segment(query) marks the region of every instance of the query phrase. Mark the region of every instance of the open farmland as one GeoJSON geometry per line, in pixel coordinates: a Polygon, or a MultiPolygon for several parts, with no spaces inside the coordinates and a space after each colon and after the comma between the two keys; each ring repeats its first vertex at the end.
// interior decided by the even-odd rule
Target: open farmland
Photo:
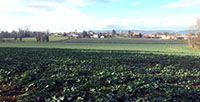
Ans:
{"type": "MultiPolygon", "coordinates": [[[[59,37],[53,36],[49,36],[50,43],[51,42],[56,42],[65,40],[69,38],[70,37],[59,37]]],[[[22,42],[36,42],[36,37],[26,37],[22,39],[22,42]]],[[[4,38],[4,40],[3,38],[4,42],[18,42],[21,41],[19,39],[16,41],[13,39],[15,38],[4,38]]]]}
{"type": "Polygon", "coordinates": [[[72,101],[81,102],[85,101],[90,102],[104,102],[109,101],[113,102],[152,101],[160,102],[169,101],[183,101],[187,102],[192,101],[200,101],[200,56],[200,51],[189,49],[187,46],[187,42],[183,40],[157,40],[135,39],[123,39],[116,38],[112,39],[71,39],[48,43],[26,42],[18,42],[0,43],[0,101],[12,102],[19,101],[23,102],[48,101],[72,101]]]}
{"type": "Polygon", "coordinates": [[[0,43],[0,47],[4,47],[31,48],[50,48],[69,49],[86,49],[105,50],[123,50],[138,51],[147,53],[148,52],[157,54],[161,54],[180,55],[187,55],[198,56],[200,55],[200,51],[190,49],[189,47],[188,49],[187,41],[183,40],[166,40],[146,39],[140,39],[120,38],[116,38],[96,39],[90,39],[83,38],[79,39],[74,39],[60,40],[53,42],[48,43],[28,42],[14,42],[0,43]]]}
{"type": "Polygon", "coordinates": [[[128,102],[133,101],[159,101],[157,102],[166,101],[200,101],[200,68],[199,70],[200,62],[200,57],[165,55],[143,53],[139,53],[134,51],[118,51],[120,50],[113,51],[109,50],[105,51],[99,50],[77,50],[55,49],[21,48],[0,48],[0,86],[0,101],[16,101],[16,100],[25,102],[36,101],[75,101],[79,102],[84,101],[89,101],[91,102],[96,101],[100,102],[111,101],[124,101],[128,102]]]}

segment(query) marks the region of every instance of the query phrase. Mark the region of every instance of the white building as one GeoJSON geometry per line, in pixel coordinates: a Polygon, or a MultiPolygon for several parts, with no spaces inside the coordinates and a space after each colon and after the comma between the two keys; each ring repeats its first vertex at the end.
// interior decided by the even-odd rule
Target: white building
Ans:
{"type": "Polygon", "coordinates": [[[98,34],[94,34],[93,37],[94,38],[99,38],[99,35],[98,34]]]}
{"type": "Polygon", "coordinates": [[[99,37],[102,38],[106,38],[103,36],[99,37]]]}
{"type": "Polygon", "coordinates": [[[76,34],[71,34],[68,36],[73,37],[78,37],[78,35],[76,34]]]}

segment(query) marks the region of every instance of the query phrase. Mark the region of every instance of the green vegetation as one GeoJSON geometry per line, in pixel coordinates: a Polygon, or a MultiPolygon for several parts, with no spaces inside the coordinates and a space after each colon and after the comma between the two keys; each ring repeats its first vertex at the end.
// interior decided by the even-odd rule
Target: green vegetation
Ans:
{"type": "Polygon", "coordinates": [[[92,102],[96,101],[101,102],[111,101],[114,102],[120,102],[124,101],[128,102],[137,101],[157,101],[159,102],[170,101],[190,102],[188,101],[196,102],[200,101],[200,57],[183,56],[165,55],[141,53],[134,51],[125,51],[117,50],[113,51],[109,50],[105,51],[99,50],[81,50],[59,49],[15,48],[0,48],[0,57],[1,55],[0,64],[0,101],[16,101],[16,100],[24,102],[37,101],[72,101],[81,102],[85,101],[92,102]]]}
{"type": "Polygon", "coordinates": [[[168,40],[152,39],[144,39],[132,38],[116,37],[114,38],[109,38],[101,39],[97,39],[93,38],[95,39],[88,38],[74,39],[63,40],[62,42],[75,43],[107,43],[111,44],[109,43],[120,44],[185,44],[188,42],[184,40],[168,40]]]}
{"type": "Polygon", "coordinates": [[[0,43],[0,101],[12,101],[27,102],[44,101],[48,102],[52,101],[65,102],[69,101],[74,102],[85,102],[83,101],[92,102],[134,102],[146,101],[163,102],[170,101],[187,102],[199,102],[200,100],[200,51],[189,49],[185,40],[162,40],[115,38],[107,38],[105,39],[79,39],[55,40],[55,42],[44,43],[40,42],[32,42],[30,38],[24,42],[8,42],[0,43]]]}
{"type": "Polygon", "coordinates": [[[149,52],[151,53],[164,54],[183,55],[189,55],[198,56],[200,55],[200,51],[190,49],[189,47],[188,49],[187,41],[183,40],[166,40],[140,39],[120,38],[116,38],[96,39],[77,39],[73,38],[65,40],[61,40],[59,37],[57,38],[55,37],[54,39],[60,39],[59,41],[56,41],[48,43],[28,42],[14,42],[4,43],[0,43],[0,47],[11,47],[36,48],[53,48],[72,49],[89,49],[108,50],[124,50],[141,51],[145,51],[145,53],[149,52]]]}
{"type": "MultiPolygon", "coordinates": [[[[65,40],[69,38],[70,37],[59,37],[53,36],[49,36],[50,43],[51,42],[53,42],[65,40]]],[[[36,42],[36,37],[25,37],[27,38],[23,38],[22,41],[23,42],[36,42]]],[[[5,42],[15,42],[14,38],[4,38],[5,42]]],[[[19,43],[19,40],[18,41],[19,43]]]]}

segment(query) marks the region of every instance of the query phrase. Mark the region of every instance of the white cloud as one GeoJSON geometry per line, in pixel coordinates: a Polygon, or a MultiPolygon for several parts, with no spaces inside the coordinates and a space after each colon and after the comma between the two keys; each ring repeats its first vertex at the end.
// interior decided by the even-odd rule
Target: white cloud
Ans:
{"type": "MultiPolygon", "coordinates": [[[[29,25],[31,26],[30,30],[40,30],[40,31],[48,29],[51,31],[68,31],[74,29],[86,29],[97,28],[93,26],[98,26],[96,27],[101,28],[106,25],[107,25],[109,21],[99,20],[98,20],[93,17],[89,15],[87,15],[80,11],[80,9],[76,6],[87,6],[93,4],[91,3],[100,2],[111,2],[120,1],[118,0],[60,0],[56,1],[50,0],[43,1],[39,0],[29,0],[29,2],[25,0],[9,0],[5,2],[2,2],[1,0],[0,4],[5,5],[0,7],[0,14],[1,18],[0,20],[1,24],[0,25],[0,29],[5,30],[9,30],[9,31],[13,30],[17,30],[19,27],[23,27],[25,25],[29,25]]],[[[114,8],[114,6],[113,6],[109,8],[114,8]]]]}
{"type": "Polygon", "coordinates": [[[134,1],[130,3],[134,4],[141,4],[143,2],[137,1],[134,1]]]}
{"type": "Polygon", "coordinates": [[[196,5],[200,5],[200,0],[180,0],[177,2],[169,3],[169,4],[159,7],[160,8],[171,8],[178,7],[189,6],[196,5]]]}
{"type": "Polygon", "coordinates": [[[9,10],[15,5],[15,1],[13,0],[0,0],[0,11],[4,11],[9,10]]]}
{"type": "Polygon", "coordinates": [[[141,4],[146,6],[153,5],[151,2],[145,2],[147,1],[144,2],[138,1],[135,1],[131,2],[132,4],[137,5],[141,4]]]}
{"type": "Polygon", "coordinates": [[[103,8],[106,6],[104,5],[99,6],[103,8]]]}
{"type": "Polygon", "coordinates": [[[68,4],[76,6],[87,6],[91,4],[91,3],[93,3],[88,0],[68,0],[66,1],[67,3],[68,4]]]}
{"type": "Polygon", "coordinates": [[[196,17],[194,16],[188,16],[182,17],[170,16],[166,17],[162,16],[164,17],[134,17],[130,18],[116,19],[111,19],[103,20],[99,21],[98,25],[102,25],[97,27],[98,29],[102,29],[103,28],[111,25],[111,26],[116,27],[114,26],[115,24],[117,29],[120,25],[121,29],[136,29],[134,28],[143,29],[147,29],[147,28],[151,29],[155,29],[160,30],[158,29],[168,28],[168,30],[172,29],[173,30],[177,30],[177,28],[180,28],[180,30],[183,30],[183,28],[187,28],[186,29],[190,26],[195,24],[196,17]]]}
{"type": "Polygon", "coordinates": [[[66,4],[67,3],[71,5],[78,6],[87,6],[97,2],[112,2],[121,1],[119,0],[66,0],[66,4]]]}
{"type": "MultiPolygon", "coordinates": [[[[29,25],[31,26],[30,30],[38,30],[43,31],[48,29],[51,31],[68,31],[76,29],[81,30],[86,29],[84,30],[97,29],[103,29],[107,26],[112,25],[119,25],[128,28],[134,28],[138,26],[143,26],[150,27],[154,26],[158,27],[173,26],[186,26],[193,25],[196,18],[196,17],[192,16],[184,17],[142,17],[130,17],[132,18],[126,17],[122,18],[108,17],[107,19],[103,18],[94,17],[91,15],[84,14],[78,6],[85,6],[90,5],[94,2],[109,2],[120,1],[118,0],[94,0],[91,2],[92,0],[56,0],[58,1],[48,0],[44,1],[38,0],[33,0],[28,2],[27,0],[8,0],[4,2],[0,0],[0,18],[1,16],[0,23],[0,29],[5,30],[9,30],[9,31],[18,29],[18,27],[22,27],[25,25],[29,25]]],[[[184,3],[186,3],[192,0],[182,0],[179,2],[184,3]]],[[[104,5],[100,5],[103,7],[109,7],[105,5],[104,5]]],[[[114,8],[114,6],[108,6],[111,8],[114,8]]]]}
{"type": "MultiPolygon", "coordinates": [[[[92,18],[89,16],[81,13],[79,9],[75,7],[71,6],[66,6],[65,2],[64,4],[49,2],[41,2],[37,1],[29,2],[23,2],[22,4],[16,3],[15,4],[15,0],[11,0],[8,2],[4,3],[5,7],[0,7],[0,15],[1,19],[0,20],[1,24],[0,25],[0,29],[4,30],[8,30],[10,31],[14,29],[17,30],[19,26],[20,27],[21,27],[25,25],[29,25],[31,26],[31,30],[44,30],[49,29],[53,31],[57,31],[62,29],[63,31],[73,29],[84,28],[81,26],[88,26],[88,23],[92,18]],[[10,8],[5,8],[9,6],[10,8]],[[12,4],[12,6],[10,7],[10,5],[12,4]],[[53,10],[48,10],[51,9],[53,10]]],[[[1,5],[3,3],[2,1],[1,5]]]]}

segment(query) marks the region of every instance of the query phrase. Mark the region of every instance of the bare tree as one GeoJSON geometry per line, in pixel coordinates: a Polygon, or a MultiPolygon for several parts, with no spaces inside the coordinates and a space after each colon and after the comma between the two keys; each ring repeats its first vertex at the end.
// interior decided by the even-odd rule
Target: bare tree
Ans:
{"type": "Polygon", "coordinates": [[[36,35],[36,41],[39,42],[49,42],[49,30],[45,31],[47,32],[39,32],[35,33],[36,35]]]}
{"type": "Polygon", "coordinates": [[[200,18],[197,18],[196,23],[196,25],[194,29],[189,30],[188,35],[188,44],[190,48],[199,49],[200,49],[200,18]]]}
{"type": "Polygon", "coordinates": [[[132,34],[130,30],[129,29],[126,33],[126,37],[132,37],[132,34]]]}
{"type": "Polygon", "coordinates": [[[29,31],[30,27],[31,26],[25,25],[24,28],[25,31],[29,31]]]}
{"type": "Polygon", "coordinates": [[[21,41],[22,41],[25,31],[20,28],[18,28],[18,34],[17,34],[20,40],[21,41]]]}
{"type": "Polygon", "coordinates": [[[3,35],[1,30],[0,33],[0,41],[3,41],[3,35]]]}
{"type": "Polygon", "coordinates": [[[30,27],[31,26],[25,25],[24,28],[24,37],[30,37],[31,36],[30,27]]]}
{"type": "Polygon", "coordinates": [[[199,18],[197,18],[196,23],[197,29],[199,34],[200,32],[200,16],[199,18]]]}
{"type": "Polygon", "coordinates": [[[17,41],[17,32],[13,30],[11,33],[12,37],[14,37],[14,40],[17,41]]]}

